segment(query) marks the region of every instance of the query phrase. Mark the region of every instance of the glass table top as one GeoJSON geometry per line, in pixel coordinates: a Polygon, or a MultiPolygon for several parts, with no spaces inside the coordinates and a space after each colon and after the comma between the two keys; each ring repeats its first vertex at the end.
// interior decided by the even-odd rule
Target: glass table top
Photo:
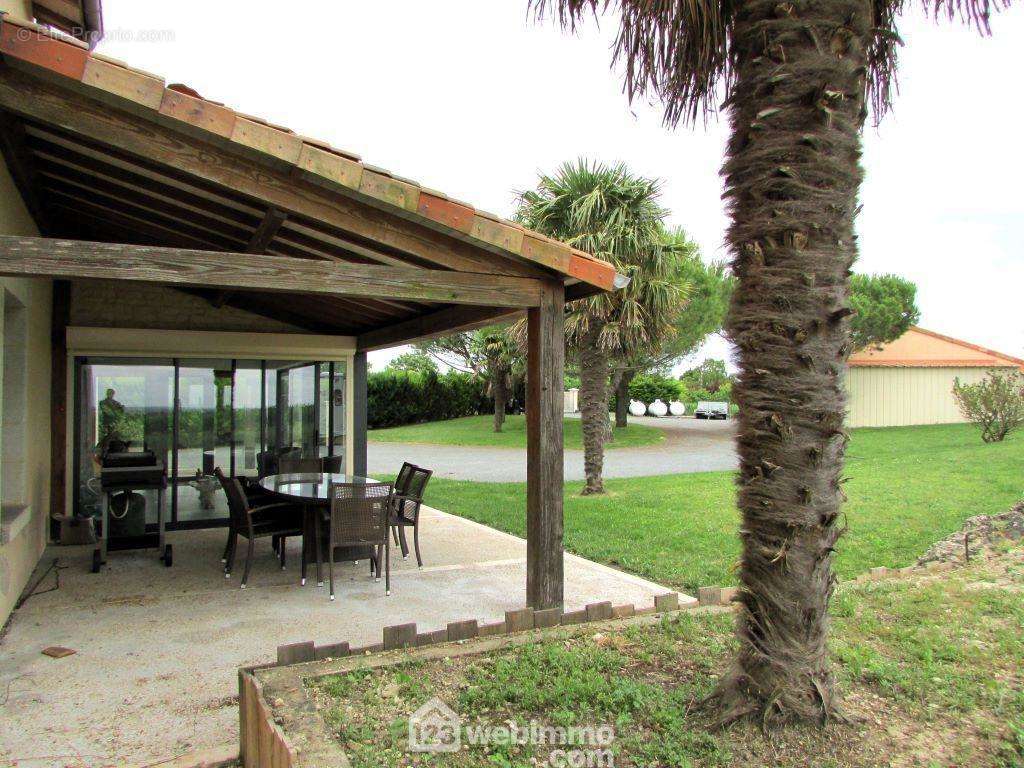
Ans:
{"type": "Polygon", "coordinates": [[[314,500],[327,500],[329,496],[329,489],[332,484],[339,484],[360,485],[379,482],[375,479],[360,476],[335,473],[292,473],[288,474],[269,475],[259,480],[259,485],[266,490],[278,494],[295,498],[314,500]]]}

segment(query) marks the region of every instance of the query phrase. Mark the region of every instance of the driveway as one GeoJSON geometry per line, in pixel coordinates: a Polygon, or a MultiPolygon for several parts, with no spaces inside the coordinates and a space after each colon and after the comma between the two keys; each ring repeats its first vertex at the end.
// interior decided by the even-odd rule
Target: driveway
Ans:
{"type": "MultiPolygon", "coordinates": [[[[687,418],[666,418],[640,417],[631,419],[631,423],[658,427],[666,432],[666,441],[654,446],[617,449],[611,443],[605,453],[604,478],[631,477],[712,471],[728,471],[738,467],[735,449],[735,421],[710,421],[687,418]]],[[[434,469],[436,476],[453,479],[489,482],[526,482],[526,449],[403,443],[371,442],[368,447],[368,471],[371,476],[395,475],[404,460],[434,469]]],[[[584,479],[582,450],[565,450],[564,467],[566,481],[584,479]]]]}

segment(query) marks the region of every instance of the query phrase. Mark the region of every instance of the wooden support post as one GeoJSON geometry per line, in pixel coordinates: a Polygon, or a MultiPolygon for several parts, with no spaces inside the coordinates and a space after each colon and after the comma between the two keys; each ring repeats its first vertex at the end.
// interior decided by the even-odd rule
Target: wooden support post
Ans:
{"type": "Polygon", "coordinates": [[[527,604],[536,610],[562,607],[564,584],[563,551],[563,399],[564,377],[564,286],[549,282],[542,291],[540,306],[528,311],[527,430],[527,604]]]}
{"type": "Polygon", "coordinates": [[[352,405],[354,418],[353,429],[353,441],[354,451],[352,472],[356,475],[365,476],[367,471],[367,436],[368,424],[367,357],[365,352],[359,352],[354,355],[352,375],[353,379],[354,401],[352,405]]]}
{"type": "Polygon", "coordinates": [[[67,377],[68,361],[66,341],[66,330],[70,320],[71,286],[67,280],[54,280],[52,288],[51,330],[51,410],[50,422],[51,438],[51,462],[50,473],[51,477],[50,500],[51,538],[55,540],[59,534],[59,526],[54,517],[66,514],[67,399],[67,377]]]}

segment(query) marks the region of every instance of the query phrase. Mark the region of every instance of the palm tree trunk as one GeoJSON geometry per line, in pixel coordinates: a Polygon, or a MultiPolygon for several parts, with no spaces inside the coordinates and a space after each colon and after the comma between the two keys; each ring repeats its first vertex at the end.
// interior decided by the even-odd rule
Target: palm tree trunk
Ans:
{"type": "Polygon", "coordinates": [[[629,396],[629,385],[636,374],[636,370],[627,369],[622,371],[617,380],[615,387],[615,427],[620,429],[628,426],[629,405],[630,401],[629,396]]]}
{"type": "Polygon", "coordinates": [[[604,447],[609,431],[608,421],[609,359],[608,354],[598,346],[599,328],[593,326],[583,339],[580,348],[580,379],[579,402],[584,448],[584,464],[586,483],[581,493],[587,495],[604,493],[602,473],[604,447]]]}
{"type": "Polygon", "coordinates": [[[712,697],[724,722],[751,714],[760,723],[788,720],[822,720],[839,713],[826,648],[828,609],[833,589],[832,555],[840,534],[841,476],[847,436],[843,429],[845,398],[843,381],[850,345],[847,279],[856,254],[853,226],[860,180],[860,134],[864,117],[864,77],[873,12],[869,0],[746,0],[737,11],[733,39],[738,75],[730,103],[731,135],[724,172],[732,222],[727,234],[738,282],[726,327],[739,352],[740,372],[735,390],[739,410],[741,554],[738,630],[741,646],[734,665],[712,697]]]}
{"type": "Polygon", "coordinates": [[[492,375],[491,389],[494,400],[494,410],[493,431],[497,433],[502,432],[503,425],[505,421],[505,412],[508,396],[505,372],[499,372],[492,375]]]}

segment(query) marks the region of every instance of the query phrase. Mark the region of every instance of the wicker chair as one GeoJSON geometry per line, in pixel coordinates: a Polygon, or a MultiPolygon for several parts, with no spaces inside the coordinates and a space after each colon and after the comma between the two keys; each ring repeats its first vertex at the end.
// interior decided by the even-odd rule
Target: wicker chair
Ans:
{"type": "Polygon", "coordinates": [[[433,471],[405,462],[396,481],[396,491],[393,495],[389,520],[390,527],[400,546],[404,558],[408,558],[409,549],[405,534],[405,528],[409,527],[413,528],[415,552],[418,566],[423,567],[419,541],[419,520],[424,491],[433,471]]]}
{"type": "Polygon", "coordinates": [[[318,474],[322,472],[321,459],[313,457],[302,457],[298,455],[281,456],[278,460],[278,474],[318,474]]]}
{"type": "MultiPolygon", "coordinates": [[[[226,552],[225,578],[230,578],[236,552],[238,535],[249,540],[246,562],[240,588],[246,588],[254,553],[255,539],[262,537],[280,537],[279,553],[281,568],[285,568],[286,539],[290,536],[301,536],[303,532],[299,511],[294,504],[283,502],[252,508],[238,479],[225,476],[217,467],[215,473],[227,497],[230,514],[229,540],[226,552]],[[289,511],[293,514],[281,514],[289,511]]],[[[303,546],[303,560],[305,550],[303,546]]]]}
{"type": "Polygon", "coordinates": [[[333,473],[337,474],[342,472],[344,457],[340,455],[333,455],[320,458],[321,466],[321,472],[326,473],[333,473]]]}
{"type": "Polygon", "coordinates": [[[330,599],[334,601],[334,562],[335,550],[342,547],[369,548],[376,551],[376,580],[380,580],[382,559],[384,565],[386,594],[390,596],[390,544],[388,534],[388,521],[394,487],[385,483],[368,483],[364,484],[332,484],[329,495],[331,507],[323,512],[323,523],[316,526],[317,541],[316,548],[319,568],[322,551],[320,537],[326,532],[330,591],[330,599]]]}

